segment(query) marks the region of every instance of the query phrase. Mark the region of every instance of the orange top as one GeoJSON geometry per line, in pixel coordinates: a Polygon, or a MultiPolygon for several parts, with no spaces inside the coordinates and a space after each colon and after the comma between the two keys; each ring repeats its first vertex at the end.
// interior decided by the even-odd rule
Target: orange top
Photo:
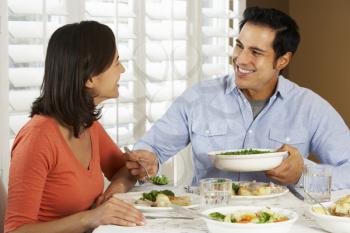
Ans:
{"type": "Polygon", "coordinates": [[[111,139],[102,127],[97,121],[89,128],[92,146],[92,157],[89,165],[89,169],[84,168],[72,152],[63,137],[56,122],[52,118],[45,116],[35,115],[20,131],[17,136],[13,145],[9,179],[9,185],[8,202],[5,223],[5,232],[12,231],[24,224],[29,223],[52,221],[90,208],[96,198],[103,192],[104,183],[102,171],[108,179],[111,179],[115,172],[125,165],[124,155],[111,139]]]}

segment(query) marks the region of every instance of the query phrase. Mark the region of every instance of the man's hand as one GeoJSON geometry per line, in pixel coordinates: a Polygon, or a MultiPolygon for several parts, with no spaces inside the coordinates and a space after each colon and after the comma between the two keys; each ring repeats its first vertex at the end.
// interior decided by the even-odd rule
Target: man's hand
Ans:
{"type": "Polygon", "coordinates": [[[158,168],[158,160],[156,154],[149,151],[143,150],[136,150],[128,153],[125,153],[126,157],[126,166],[131,174],[135,176],[139,179],[144,179],[146,175],[146,172],[140,164],[141,163],[145,168],[150,176],[154,176],[157,174],[158,168]]]}
{"type": "Polygon", "coordinates": [[[296,184],[299,180],[302,174],[304,162],[302,157],[297,149],[289,145],[284,144],[278,151],[287,151],[289,152],[289,156],[285,159],[282,162],[279,166],[275,168],[265,172],[266,176],[279,182],[284,185],[291,184],[296,184]]]}

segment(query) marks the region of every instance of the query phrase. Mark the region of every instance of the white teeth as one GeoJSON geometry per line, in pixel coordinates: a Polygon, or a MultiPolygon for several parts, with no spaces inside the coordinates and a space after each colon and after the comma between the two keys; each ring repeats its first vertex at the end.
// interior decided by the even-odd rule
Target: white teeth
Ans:
{"type": "Polygon", "coordinates": [[[242,73],[247,73],[245,74],[249,73],[252,73],[254,71],[252,70],[247,70],[240,67],[238,67],[238,71],[242,73]]]}

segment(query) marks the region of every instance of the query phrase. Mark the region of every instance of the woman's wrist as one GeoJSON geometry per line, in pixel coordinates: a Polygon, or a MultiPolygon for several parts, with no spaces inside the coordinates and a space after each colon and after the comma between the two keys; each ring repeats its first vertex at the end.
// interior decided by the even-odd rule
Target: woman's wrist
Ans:
{"type": "Polygon", "coordinates": [[[79,221],[82,227],[86,231],[93,229],[96,227],[97,227],[97,225],[94,221],[91,216],[93,210],[89,210],[85,211],[78,213],[79,217],[79,221]]]}

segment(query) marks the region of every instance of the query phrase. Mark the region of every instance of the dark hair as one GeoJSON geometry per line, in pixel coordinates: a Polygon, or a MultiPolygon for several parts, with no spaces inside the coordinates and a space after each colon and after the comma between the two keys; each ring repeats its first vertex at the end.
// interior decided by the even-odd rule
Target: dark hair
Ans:
{"type": "Polygon", "coordinates": [[[245,23],[249,22],[254,24],[267,26],[276,31],[276,35],[273,44],[273,48],[275,52],[277,58],[283,55],[287,52],[292,52],[293,55],[296,52],[300,39],[299,29],[297,24],[291,17],[284,13],[278,10],[271,8],[250,7],[245,10],[243,14],[243,18],[240,22],[239,28],[241,30],[245,23]]]}
{"type": "Polygon", "coordinates": [[[79,23],[68,24],[61,27],[54,32],[49,41],[46,55],[44,76],[40,95],[33,103],[31,110],[30,118],[37,114],[47,115],[53,117],[65,126],[73,130],[74,136],[78,137],[82,129],[90,128],[94,121],[100,119],[101,109],[96,109],[93,98],[85,86],[86,81],[95,76],[105,71],[112,63],[114,59],[116,51],[115,37],[111,29],[107,26],[94,21],[83,21],[79,23]]]}

